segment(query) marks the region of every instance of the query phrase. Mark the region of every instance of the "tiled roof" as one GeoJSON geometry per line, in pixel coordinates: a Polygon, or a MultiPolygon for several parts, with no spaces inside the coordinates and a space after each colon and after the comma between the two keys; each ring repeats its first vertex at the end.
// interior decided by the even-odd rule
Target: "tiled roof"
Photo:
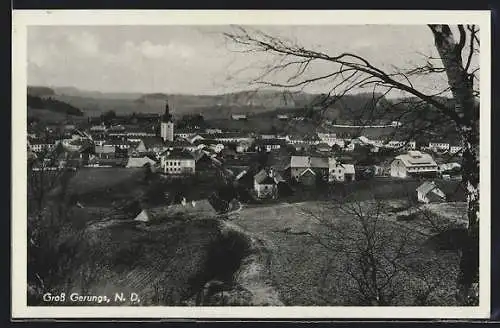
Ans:
{"type": "Polygon", "coordinates": [[[425,195],[429,192],[437,187],[434,182],[430,181],[426,181],[419,186],[416,189],[417,192],[422,194],[425,195]]]}
{"type": "MultiPolygon", "coordinates": [[[[174,151],[176,150],[172,151],[168,154],[166,154],[166,159],[189,159],[194,160],[194,158],[192,154],[186,151],[174,151]]],[[[163,154],[168,153],[166,152],[163,154]]]]}
{"type": "Polygon", "coordinates": [[[254,177],[255,182],[259,184],[273,184],[275,183],[274,179],[269,176],[268,172],[264,171],[266,170],[261,170],[261,171],[257,173],[254,177]]]}
{"type": "Polygon", "coordinates": [[[143,141],[145,147],[148,149],[155,147],[160,147],[164,145],[163,139],[161,137],[157,137],[156,136],[152,137],[143,137],[139,138],[143,141]]]}
{"type": "Polygon", "coordinates": [[[147,164],[155,164],[155,161],[146,156],[142,157],[129,157],[126,167],[142,167],[147,164]]]}
{"type": "Polygon", "coordinates": [[[410,151],[408,154],[400,155],[395,158],[398,159],[402,161],[405,165],[406,166],[411,166],[430,165],[434,166],[437,165],[431,155],[417,151],[410,151]]]}

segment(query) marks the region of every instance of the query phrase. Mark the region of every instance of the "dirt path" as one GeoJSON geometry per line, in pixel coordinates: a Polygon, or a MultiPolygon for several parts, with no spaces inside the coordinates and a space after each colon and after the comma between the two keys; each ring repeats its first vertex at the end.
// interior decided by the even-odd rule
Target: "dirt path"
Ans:
{"type": "Polygon", "coordinates": [[[228,230],[240,233],[248,237],[250,242],[250,255],[244,258],[239,269],[235,274],[234,278],[237,283],[251,294],[252,299],[251,304],[255,306],[280,306],[284,305],[272,283],[270,273],[271,268],[269,266],[272,249],[275,247],[270,240],[259,234],[252,233],[245,230],[240,226],[232,222],[225,221],[222,228],[223,232],[228,230]]]}

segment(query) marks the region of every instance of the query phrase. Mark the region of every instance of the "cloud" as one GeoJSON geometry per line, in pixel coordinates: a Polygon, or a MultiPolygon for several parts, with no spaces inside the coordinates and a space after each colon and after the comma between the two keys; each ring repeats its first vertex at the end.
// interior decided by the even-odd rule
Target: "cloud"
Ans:
{"type": "Polygon", "coordinates": [[[146,59],[163,59],[176,60],[180,59],[183,60],[191,57],[195,54],[194,49],[186,45],[180,43],[158,44],[147,40],[140,43],[135,43],[131,41],[128,41],[124,43],[120,56],[125,56],[125,58],[135,58],[136,60],[141,59],[137,57],[142,57],[146,59]]]}
{"type": "Polygon", "coordinates": [[[95,56],[99,54],[99,42],[98,38],[94,35],[86,31],[81,32],[76,34],[71,34],[67,35],[67,40],[71,45],[74,49],[79,51],[86,55],[95,56]]]}

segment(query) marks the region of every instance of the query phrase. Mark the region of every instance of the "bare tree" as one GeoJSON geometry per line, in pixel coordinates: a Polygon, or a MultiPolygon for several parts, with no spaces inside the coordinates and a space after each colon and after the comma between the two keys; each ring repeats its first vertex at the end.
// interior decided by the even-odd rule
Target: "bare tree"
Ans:
{"type": "Polygon", "coordinates": [[[67,262],[74,254],[63,254],[59,252],[56,240],[61,231],[66,227],[67,209],[67,188],[74,171],[54,166],[58,152],[45,149],[28,161],[28,200],[28,220],[27,224],[28,242],[28,281],[33,296],[51,285],[61,268],[57,263],[63,260],[64,255],[68,255],[67,262]]]}
{"type": "MultiPolygon", "coordinates": [[[[468,214],[468,241],[463,245],[461,259],[461,268],[457,283],[457,296],[461,304],[475,304],[478,298],[472,298],[472,286],[478,282],[479,233],[479,93],[477,86],[479,68],[473,64],[479,52],[479,28],[475,25],[457,25],[458,40],[450,25],[428,25],[439,57],[435,58],[427,56],[427,64],[409,69],[397,68],[392,71],[385,70],[372,64],[368,59],[354,53],[345,52],[337,54],[331,54],[303,47],[295,42],[283,38],[270,35],[262,31],[249,28],[237,27],[234,32],[225,33],[225,36],[243,52],[263,52],[274,56],[276,61],[264,68],[263,72],[251,82],[255,84],[295,90],[316,83],[323,83],[329,85],[329,92],[321,97],[324,109],[348,93],[361,88],[371,88],[374,100],[379,100],[392,91],[397,89],[412,98],[394,105],[399,105],[407,101],[412,105],[400,115],[411,114],[413,118],[403,130],[407,139],[426,132],[437,126],[452,129],[461,139],[463,149],[462,182],[467,190],[468,214]],[[445,73],[449,87],[431,94],[418,89],[412,81],[412,77],[418,76],[423,77],[445,73]],[[329,63],[331,68],[322,74],[311,76],[307,70],[315,63],[329,63]],[[452,100],[445,97],[447,93],[452,93],[452,100]],[[282,78],[276,78],[278,72],[282,78]]],[[[375,116],[368,115],[369,120],[375,116]]]]}
{"type": "MultiPolygon", "coordinates": [[[[306,233],[328,251],[334,261],[343,265],[332,272],[325,272],[324,276],[330,275],[338,283],[335,292],[344,296],[346,302],[352,305],[429,305],[438,292],[446,286],[446,272],[449,268],[432,257],[432,252],[424,247],[427,236],[423,236],[414,229],[389,217],[389,207],[387,202],[375,199],[364,201],[358,201],[348,197],[342,200],[338,200],[326,207],[307,211],[307,215],[315,220],[321,227],[316,231],[306,233]]],[[[324,281],[325,286],[330,282],[324,281]]]]}

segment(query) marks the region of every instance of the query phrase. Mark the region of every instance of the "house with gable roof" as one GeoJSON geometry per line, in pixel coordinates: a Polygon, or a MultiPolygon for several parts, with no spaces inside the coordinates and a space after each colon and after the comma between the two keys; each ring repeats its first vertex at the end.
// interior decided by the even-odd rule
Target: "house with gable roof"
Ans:
{"type": "Polygon", "coordinates": [[[409,151],[407,154],[399,155],[392,161],[390,170],[390,174],[392,177],[405,178],[413,176],[436,176],[438,172],[438,166],[434,159],[429,154],[418,151],[409,151]]]}
{"type": "Polygon", "coordinates": [[[272,169],[263,169],[257,173],[254,177],[254,190],[256,193],[258,198],[276,198],[278,195],[278,185],[280,182],[284,182],[284,180],[279,173],[272,169]]]}
{"type": "Polygon", "coordinates": [[[446,194],[438,187],[434,181],[426,181],[420,185],[416,190],[417,194],[417,198],[419,202],[425,203],[438,202],[442,202],[446,201],[446,194]]]}
{"type": "Polygon", "coordinates": [[[186,151],[178,150],[174,150],[172,151],[168,150],[161,154],[161,168],[165,174],[174,175],[190,175],[195,174],[195,169],[196,165],[195,163],[195,159],[192,154],[186,151]]]}
{"type": "MultiPolygon", "coordinates": [[[[291,156],[290,163],[291,177],[296,181],[300,182],[301,179],[304,180],[304,178],[300,178],[304,175],[306,170],[308,171],[307,175],[310,177],[312,173],[319,179],[326,181],[328,181],[329,170],[330,164],[330,159],[325,157],[303,156],[291,156]]],[[[309,180],[313,178],[308,178],[309,180]]]]}

